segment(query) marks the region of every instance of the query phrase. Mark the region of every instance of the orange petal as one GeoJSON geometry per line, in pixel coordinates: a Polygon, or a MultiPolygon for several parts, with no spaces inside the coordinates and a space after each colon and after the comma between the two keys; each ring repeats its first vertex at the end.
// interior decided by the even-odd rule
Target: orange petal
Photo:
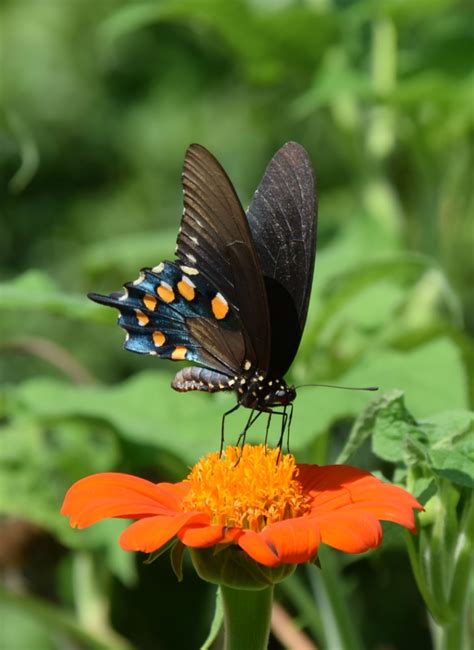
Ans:
{"type": "Polygon", "coordinates": [[[342,551],[349,553],[361,553],[380,545],[383,536],[381,526],[378,520],[370,514],[363,511],[357,511],[353,512],[345,510],[338,510],[331,513],[326,513],[319,515],[315,518],[321,534],[321,541],[326,544],[342,551]]]}
{"type": "Polygon", "coordinates": [[[188,494],[190,486],[188,481],[185,480],[180,482],[174,483],[162,482],[156,485],[159,489],[159,497],[160,501],[164,506],[173,511],[182,511],[182,499],[188,494]]]}
{"type": "Polygon", "coordinates": [[[118,473],[103,473],[88,476],[76,482],[68,491],[65,497],[61,511],[62,515],[68,515],[71,519],[71,526],[82,528],[109,517],[119,517],[136,518],[158,514],[164,514],[168,515],[181,511],[180,505],[183,493],[186,489],[185,483],[171,484],[156,484],[141,478],[130,475],[118,473]]]}
{"type": "Polygon", "coordinates": [[[237,542],[246,553],[258,562],[267,566],[276,566],[280,564],[292,564],[301,563],[309,560],[316,554],[320,540],[320,536],[317,524],[314,519],[302,517],[300,518],[290,519],[271,524],[258,533],[248,530],[243,532],[237,542]]]}
{"type": "Polygon", "coordinates": [[[308,465],[299,465],[300,472],[298,476],[305,490],[312,498],[312,505],[311,514],[315,516],[325,512],[332,512],[354,506],[371,513],[379,519],[394,521],[413,530],[414,524],[413,509],[423,509],[414,497],[400,487],[384,483],[369,473],[360,469],[345,465],[337,465],[321,467],[308,465]]]}
{"type": "Polygon", "coordinates": [[[330,465],[324,466],[300,464],[298,466],[299,472],[297,477],[304,487],[305,492],[312,492],[316,494],[342,489],[347,483],[352,484],[356,481],[362,481],[367,478],[377,481],[369,472],[347,465],[330,465]]]}
{"type": "Polygon", "coordinates": [[[379,502],[375,501],[359,502],[349,505],[342,510],[345,512],[365,512],[372,515],[382,521],[390,521],[401,525],[414,533],[416,530],[415,518],[413,510],[413,506],[407,506],[397,501],[391,501],[388,499],[380,499],[379,502]]]}
{"type": "Polygon", "coordinates": [[[256,561],[266,566],[272,567],[280,565],[280,560],[275,551],[269,546],[264,538],[260,534],[250,530],[245,530],[238,539],[239,546],[252,558],[256,561]]]}
{"type": "Polygon", "coordinates": [[[211,525],[202,527],[188,526],[180,531],[179,536],[182,543],[191,547],[209,547],[225,540],[225,527],[221,525],[211,525]]]}
{"type": "Polygon", "coordinates": [[[135,522],[128,527],[120,536],[119,542],[122,549],[129,551],[134,551],[153,552],[162,546],[175,536],[183,527],[191,523],[197,523],[208,524],[208,516],[200,513],[183,513],[175,516],[158,516],[145,518],[135,522]]]}
{"type": "Polygon", "coordinates": [[[289,564],[306,562],[316,554],[320,541],[320,534],[317,523],[314,519],[306,517],[299,517],[301,518],[289,519],[267,526],[260,534],[274,551],[279,558],[281,563],[289,564]]]}

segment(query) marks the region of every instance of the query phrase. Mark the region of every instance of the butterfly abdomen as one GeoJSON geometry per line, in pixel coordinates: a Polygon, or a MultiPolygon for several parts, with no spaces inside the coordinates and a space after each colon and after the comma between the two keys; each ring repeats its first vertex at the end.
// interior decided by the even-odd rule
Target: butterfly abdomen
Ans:
{"type": "Polygon", "coordinates": [[[172,388],[180,392],[184,392],[196,390],[211,392],[215,392],[225,390],[233,390],[237,379],[226,375],[206,368],[196,367],[186,367],[177,372],[171,384],[172,388]]]}

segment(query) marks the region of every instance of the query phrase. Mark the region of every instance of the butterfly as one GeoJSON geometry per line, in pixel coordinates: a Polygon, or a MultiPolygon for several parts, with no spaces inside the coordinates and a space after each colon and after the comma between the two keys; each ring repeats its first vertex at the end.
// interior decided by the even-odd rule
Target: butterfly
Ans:
{"type": "Polygon", "coordinates": [[[137,280],[124,284],[124,291],[108,295],[88,294],[93,301],[119,309],[118,323],[126,332],[125,349],[176,361],[192,361],[199,365],[184,367],[177,372],[170,386],[178,391],[235,391],[238,403],[223,415],[221,446],[224,442],[224,418],[240,406],[251,409],[244,433],[262,413],[268,413],[267,435],[272,414],[282,415],[281,446],[286,424],[290,422],[296,390],[283,379],[297,352],[305,325],[312,283],[316,249],[317,206],[314,171],[305,148],[294,142],[288,142],[279,149],[270,162],[246,213],[227,174],[213,155],[201,145],[190,144],[185,156],[182,178],[184,209],[178,234],[174,261],[165,261],[152,268],[142,269],[137,280]]]}

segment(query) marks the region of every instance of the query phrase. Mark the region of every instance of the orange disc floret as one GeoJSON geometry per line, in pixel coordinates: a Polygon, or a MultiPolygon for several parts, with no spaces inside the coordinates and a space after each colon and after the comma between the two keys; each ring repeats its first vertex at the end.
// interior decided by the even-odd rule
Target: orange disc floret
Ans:
{"type": "Polygon", "coordinates": [[[247,445],[242,448],[238,447],[228,447],[224,454],[212,453],[201,459],[193,468],[187,478],[190,486],[189,492],[183,500],[183,510],[199,511],[208,514],[212,523],[230,528],[237,527],[258,532],[273,523],[302,516],[310,510],[310,500],[304,493],[301,483],[297,480],[298,470],[294,457],[290,454],[282,455],[280,449],[269,449],[263,445],[251,446],[247,445]]]}

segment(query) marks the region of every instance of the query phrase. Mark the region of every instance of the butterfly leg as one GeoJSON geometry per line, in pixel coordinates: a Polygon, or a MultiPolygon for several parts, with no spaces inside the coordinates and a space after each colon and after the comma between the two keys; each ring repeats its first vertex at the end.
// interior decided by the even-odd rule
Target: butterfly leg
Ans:
{"type": "Polygon", "coordinates": [[[236,466],[240,461],[245,443],[247,432],[251,426],[255,423],[262,413],[262,411],[258,411],[255,414],[255,409],[252,410],[245,426],[237,441],[237,446],[241,445],[241,452],[237,461],[236,466]]]}
{"type": "Polygon", "coordinates": [[[220,446],[219,457],[221,457],[222,456],[223,448],[225,440],[225,418],[229,415],[234,412],[241,406],[240,402],[239,401],[236,405],[226,412],[224,414],[222,418],[221,425],[221,441],[220,446]]]}
{"type": "Polygon", "coordinates": [[[265,447],[267,447],[268,442],[268,438],[271,421],[273,413],[274,412],[270,410],[268,413],[269,413],[268,420],[267,418],[267,423],[265,437],[265,447]]]}
{"type": "Polygon", "coordinates": [[[267,408],[265,411],[268,415],[265,438],[265,444],[267,447],[271,421],[273,415],[281,416],[282,420],[281,423],[280,436],[278,440],[277,447],[282,448],[285,431],[287,432],[287,446],[289,449],[289,433],[293,412],[293,404],[284,405],[282,410],[267,408]],[[287,407],[289,410],[287,413],[287,407]]]}
{"type": "Polygon", "coordinates": [[[291,403],[287,406],[289,406],[289,415],[287,429],[287,453],[291,453],[289,445],[291,425],[293,416],[293,403],[291,403]]]}
{"type": "Polygon", "coordinates": [[[287,406],[288,405],[284,405],[283,410],[283,411],[278,413],[282,416],[282,421],[280,435],[277,446],[280,453],[282,446],[285,432],[288,419],[287,406]]]}
{"type": "Polygon", "coordinates": [[[248,431],[262,413],[260,410],[255,413],[256,408],[252,410],[242,433],[240,434],[237,442],[237,446],[241,444],[242,448],[245,443],[246,436],[248,431]]]}

